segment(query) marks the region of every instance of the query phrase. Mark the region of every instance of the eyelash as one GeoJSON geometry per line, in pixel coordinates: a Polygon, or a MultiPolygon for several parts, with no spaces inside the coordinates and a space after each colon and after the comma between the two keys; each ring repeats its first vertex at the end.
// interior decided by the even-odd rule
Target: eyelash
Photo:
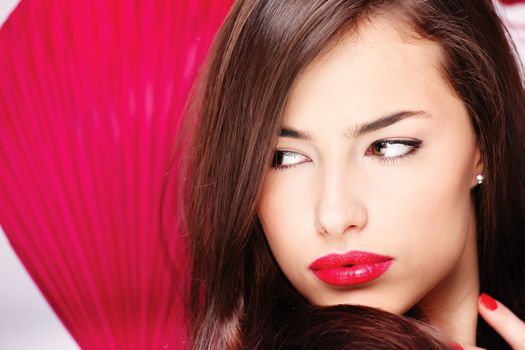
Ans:
{"type": "MultiPolygon", "coordinates": [[[[402,155],[390,157],[373,156],[373,158],[383,164],[393,164],[402,159],[416,153],[420,149],[422,144],[422,140],[379,140],[372,143],[367,149],[365,154],[378,145],[393,144],[404,145],[410,147],[410,150],[402,155]]],[[[275,165],[278,154],[287,155],[297,155],[298,153],[291,151],[280,150],[276,150],[270,167],[277,171],[284,171],[294,167],[302,163],[287,165],[275,165]]]]}

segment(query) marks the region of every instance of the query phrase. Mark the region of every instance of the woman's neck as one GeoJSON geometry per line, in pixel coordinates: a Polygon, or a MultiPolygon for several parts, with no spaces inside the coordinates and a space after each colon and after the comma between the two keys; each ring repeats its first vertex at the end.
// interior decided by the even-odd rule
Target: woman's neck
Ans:
{"type": "Polygon", "coordinates": [[[469,226],[469,235],[467,245],[456,270],[451,274],[418,303],[418,306],[423,312],[428,321],[439,329],[450,339],[456,342],[467,345],[475,345],[478,314],[477,304],[479,295],[479,283],[475,215],[470,215],[473,219],[469,226]]]}

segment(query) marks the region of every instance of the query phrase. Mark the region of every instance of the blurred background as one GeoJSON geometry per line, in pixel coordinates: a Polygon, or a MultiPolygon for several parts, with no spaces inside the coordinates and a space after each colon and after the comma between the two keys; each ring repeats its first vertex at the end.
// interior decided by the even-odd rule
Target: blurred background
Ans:
{"type": "MultiPolygon", "coordinates": [[[[1,227],[0,228],[0,350],[79,350],[78,346],[54,313],[18,259],[1,227]]],[[[14,9],[20,0],[0,0],[0,27],[14,9]]]]}
{"type": "MultiPolygon", "coordinates": [[[[75,350],[79,348],[55,315],[42,295],[23,267],[10,245],[0,226],[0,350],[27,350],[31,349],[48,350],[54,349],[75,350]]],[[[519,50],[521,57],[525,58],[525,0],[506,0],[499,6],[502,17],[506,22],[519,50]]],[[[20,0],[0,0],[0,27],[8,17],[20,0]]]]}

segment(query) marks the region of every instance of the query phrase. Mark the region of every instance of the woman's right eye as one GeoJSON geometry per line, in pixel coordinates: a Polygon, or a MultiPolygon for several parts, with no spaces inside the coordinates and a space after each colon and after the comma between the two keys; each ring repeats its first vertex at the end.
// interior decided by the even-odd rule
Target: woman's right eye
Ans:
{"type": "Polygon", "coordinates": [[[277,170],[283,170],[287,169],[304,162],[309,160],[308,158],[295,152],[278,150],[275,152],[272,160],[271,167],[277,170]]]}

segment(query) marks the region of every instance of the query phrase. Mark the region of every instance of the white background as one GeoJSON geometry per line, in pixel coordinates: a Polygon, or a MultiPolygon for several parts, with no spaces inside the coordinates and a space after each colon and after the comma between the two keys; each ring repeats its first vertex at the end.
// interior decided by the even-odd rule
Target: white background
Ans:
{"type": "MultiPolygon", "coordinates": [[[[0,350],[78,350],[79,348],[53,312],[17,258],[1,228],[0,229],[0,350]]],[[[525,58],[525,5],[518,5],[502,9],[503,16],[509,23],[510,30],[518,46],[521,56],[525,58]],[[520,28],[514,31],[513,27],[520,28]]],[[[18,2],[18,0],[0,0],[0,26],[18,2]]]]}

